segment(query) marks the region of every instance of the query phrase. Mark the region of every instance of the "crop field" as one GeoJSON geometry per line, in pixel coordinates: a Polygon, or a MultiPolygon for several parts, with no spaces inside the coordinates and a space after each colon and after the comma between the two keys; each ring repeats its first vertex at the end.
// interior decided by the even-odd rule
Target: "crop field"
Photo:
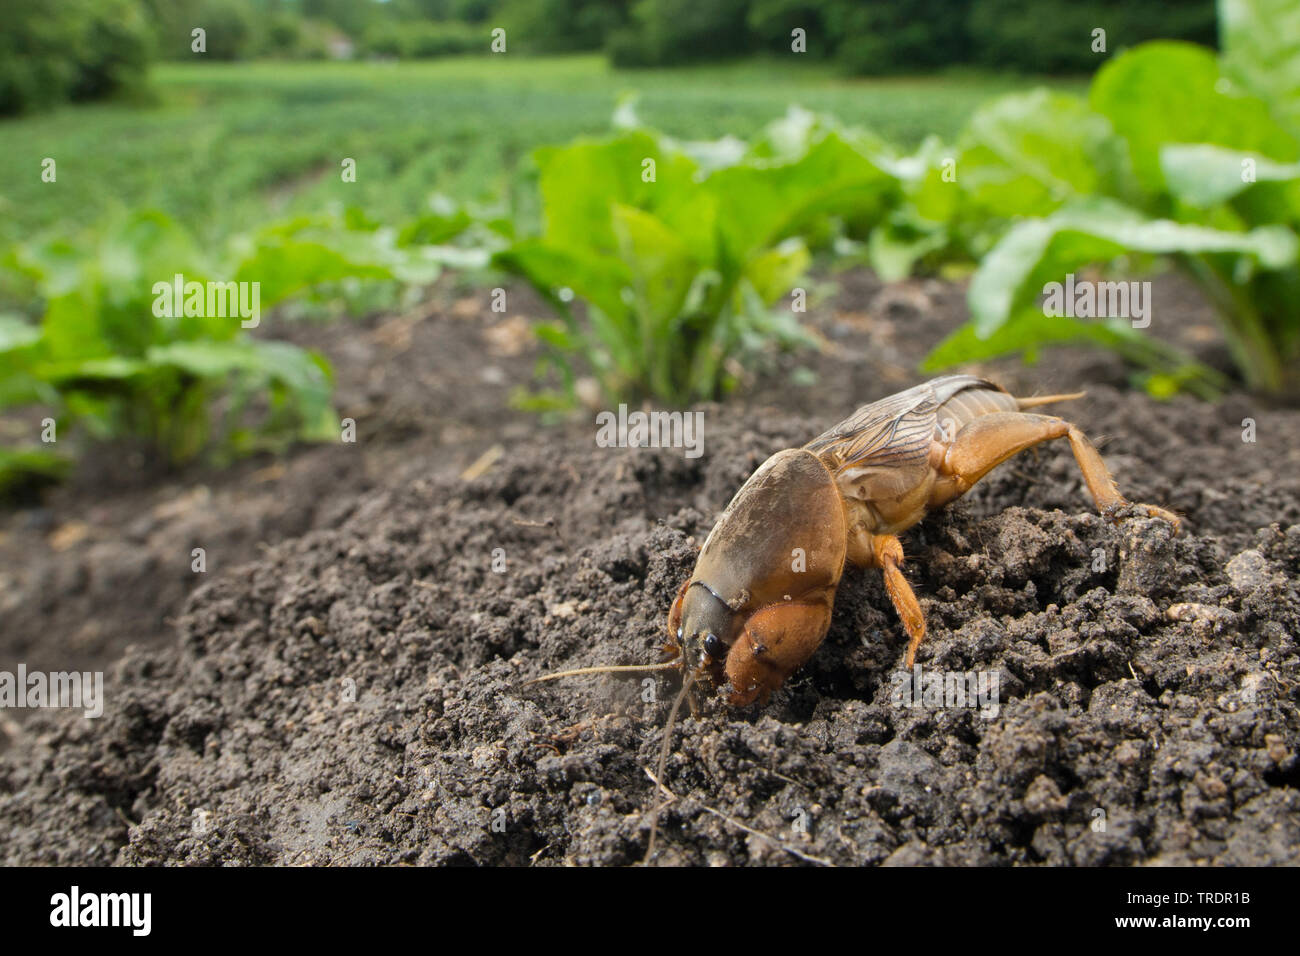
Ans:
{"type": "MultiPolygon", "coordinates": [[[[164,65],[156,68],[156,103],[145,107],[117,104],[76,107],[0,125],[0,239],[12,240],[51,226],[93,221],[114,208],[157,208],[177,217],[199,234],[216,235],[264,221],[270,215],[318,209],[331,201],[360,205],[375,216],[401,220],[416,214],[431,191],[489,203],[515,196],[526,215],[536,215],[512,174],[536,146],[609,131],[611,116],[623,94],[637,93],[643,120],[681,138],[712,139],[728,133],[745,138],[795,104],[834,115],[913,146],[931,133],[949,139],[979,103],[1026,81],[980,74],[880,80],[849,80],[825,68],[798,69],[755,62],[664,71],[612,71],[603,56],[587,55],[557,58],[459,58],[426,62],[164,65]],[[32,172],[46,155],[60,159],[60,189],[50,191],[32,172]],[[343,184],[338,175],[338,156],[351,156],[358,161],[357,183],[343,184]]],[[[1083,82],[1064,80],[1053,85],[1079,89],[1083,82]]]]}

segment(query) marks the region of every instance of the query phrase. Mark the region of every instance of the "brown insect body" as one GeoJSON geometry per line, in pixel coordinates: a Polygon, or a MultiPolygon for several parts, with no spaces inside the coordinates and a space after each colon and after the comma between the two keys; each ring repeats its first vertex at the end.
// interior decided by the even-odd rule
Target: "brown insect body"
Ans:
{"type": "Polygon", "coordinates": [[[751,701],[762,687],[777,687],[806,660],[805,645],[828,627],[834,597],[846,560],[848,522],[845,505],[830,472],[816,455],[804,449],[789,449],[771,456],[740,489],[705,542],[692,575],[684,585],[670,614],[670,634],[681,639],[683,657],[688,665],[707,667],[717,684],[725,683],[728,702],[738,706],[751,701]],[[710,634],[729,649],[724,662],[713,657],[705,646],[710,634]],[[791,513],[793,501],[799,504],[797,533],[792,534],[791,513]]]}
{"type": "MultiPolygon", "coordinates": [[[[892,601],[911,639],[905,661],[910,668],[925,629],[923,613],[900,568],[904,557],[897,535],[920,521],[928,511],[959,497],[995,466],[1025,448],[1053,438],[1067,437],[1097,507],[1107,516],[1128,504],[1115,487],[1096,449],[1076,427],[1056,417],[1023,413],[1023,409],[1078,395],[1017,399],[995,384],[970,376],[945,376],[869,405],[799,449],[780,451],[762,464],[734,497],[705,542],[690,578],[683,584],[668,615],[669,647],[679,653],[681,666],[712,680],[733,707],[765,699],[811,657],[828,631],[835,594],[845,563],[881,569],[892,601]]],[[[1149,514],[1177,523],[1172,513],[1151,506],[1140,506],[1149,514]]]]}

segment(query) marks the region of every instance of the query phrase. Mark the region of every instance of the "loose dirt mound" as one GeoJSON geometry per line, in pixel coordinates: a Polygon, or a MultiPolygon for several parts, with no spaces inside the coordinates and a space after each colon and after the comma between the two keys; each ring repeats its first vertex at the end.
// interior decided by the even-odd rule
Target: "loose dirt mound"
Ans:
{"type": "MultiPolygon", "coordinates": [[[[397,482],[338,509],[336,528],[312,531],[197,589],[179,621],[177,646],[128,652],[118,666],[107,716],[97,721],[40,713],[0,763],[0,853],[7,863],[212,863],[631,864],[644,854],[656,791],[645,770],[654,766],[675,682],[585,677],[522,688],[520,681],[564,666],[655,661],[669,602],[715,517],[752,469],[772,451],[808,440],[830,421],[766,409],[707,408],[704,457],[689,461],[678,451],[593,449],[590,430],[520,442],[488,473],[468,483],[447,475],[397,482]]],[[[1111,438],[1103,450],[1127,495],[1185,513],[1185,534],[1172,539],[1163,523],[1135,517],[1116,529],[1095,516],[1064,444],[1007,463],[965,499],[908,535],[909,573],[928,615],[930,631],[918,659],[923,670],[997,674],[997,714],[966,707],[901,706],[892,693],[905,639],[875,572],[848,572],[825,646],[767,707],[733,713],[710,701],[678,724],[664,782],[677,799],[660,813],[660,863],[1300,863],[1300,715],[1297,711],[1300,549],[1299,413],[1256,411],[1262,444],[1242,444],[1239,405],[1159,404],[1104,385],[1067,412],[1090,433],[1111,438]]],[[[898,387],[881,382],[843,400],[869,401],[898,387]]]]}

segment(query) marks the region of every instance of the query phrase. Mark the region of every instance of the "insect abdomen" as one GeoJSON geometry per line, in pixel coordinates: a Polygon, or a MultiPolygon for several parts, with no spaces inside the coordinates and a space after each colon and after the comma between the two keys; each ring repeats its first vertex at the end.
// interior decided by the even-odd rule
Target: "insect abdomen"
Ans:
{"type": "Polygon", "coordinates": [[[936,413],[936,440],[949,441],[966,425],[975,419],[991,413],[1017,411],[1018,407],[1015,397],[991,383],[983,383],[983,387],[972,387],[961,390],[941,405],[936,413]]]}

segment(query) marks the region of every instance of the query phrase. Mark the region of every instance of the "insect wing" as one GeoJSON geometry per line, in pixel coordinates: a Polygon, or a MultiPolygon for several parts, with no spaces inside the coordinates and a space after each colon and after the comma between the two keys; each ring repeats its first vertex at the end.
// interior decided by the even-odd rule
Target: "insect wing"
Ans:
{"type": "Polygon", "coordinates": [[[804,446],[817,455],[832,473],[847,497],[867,500],[902,494],[917,481],[918,473],[928,467],[929,454],[936,431],[938,409],[957,393],[969,388],[997,388],[973,376],[947,376],[924,383],[861,408],[851,416],[804,446]]]}

